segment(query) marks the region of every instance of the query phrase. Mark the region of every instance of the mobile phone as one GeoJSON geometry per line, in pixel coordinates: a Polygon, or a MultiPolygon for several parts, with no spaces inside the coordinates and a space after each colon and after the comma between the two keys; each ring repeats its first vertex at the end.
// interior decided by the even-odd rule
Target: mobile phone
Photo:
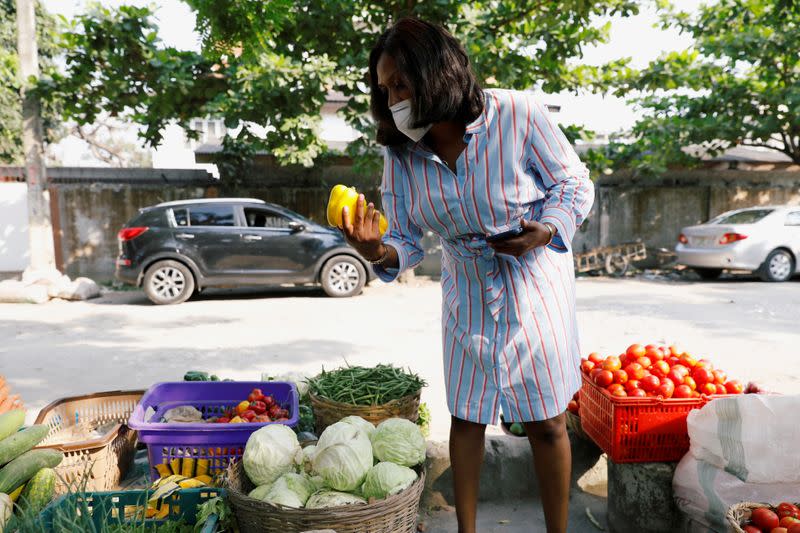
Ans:
{"type": "Polygon", "coordinates": [[[487,243],[493,243],[501,241],[518,236],[525,231],[521,225],[511,229],[500,233],[488,236],[485,239],[487,243]]]}

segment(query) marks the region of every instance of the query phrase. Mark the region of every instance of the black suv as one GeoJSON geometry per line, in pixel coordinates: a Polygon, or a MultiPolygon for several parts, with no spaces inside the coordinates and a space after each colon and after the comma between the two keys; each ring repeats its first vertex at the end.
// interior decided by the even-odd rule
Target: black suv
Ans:
{"type": "Polygon", "coordinates": [[[119,254],[116,264],[116,278],[126,283],[142,287],[150,300],[157,304],[172,304],[184,302],[196,291],[209,287],[222,287],[320,283],[328,296],[345,297],[358,294],[372,277],[372,269],[346,242],[339,231],[319,225],[285,208],[258,200],[229,198],[225,199],[203,199],[169,202],[142,209],[118,234],[119,254]]]}

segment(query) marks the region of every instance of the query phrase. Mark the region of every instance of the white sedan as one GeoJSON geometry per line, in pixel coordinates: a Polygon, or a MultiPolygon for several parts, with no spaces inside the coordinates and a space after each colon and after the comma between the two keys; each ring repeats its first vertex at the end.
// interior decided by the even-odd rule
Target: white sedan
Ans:
{"type": "Polygon", "coordinates": [[[717,279],[724,269],[755,272],[765,281],[787,281],[796,273],[800,262],[800,206],[765,206],[729,211],[703,224],[684,228],[681,232],[676,250],[679,264],[691,267],[704,279],[717,279]]]}

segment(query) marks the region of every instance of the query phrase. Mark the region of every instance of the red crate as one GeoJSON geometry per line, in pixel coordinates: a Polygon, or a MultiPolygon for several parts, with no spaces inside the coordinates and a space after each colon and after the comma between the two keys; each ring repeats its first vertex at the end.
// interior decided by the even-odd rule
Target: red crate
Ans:
{"type": "MultiPolygon", "coordinates": [[[[703,407],[710,399],[705,397],[688,399],[639,398],[613,397],[604,389],[595,384],[584,374],[580,397],[580,414],[582,426],[587,435],[607,454],[609,459],[617,463],[652,462],[666,462],[679,461],[689,449],[689,441],[686,418],[691,410],[703,407]]],[[[712,399],[725,396],[720,394],[712,399]]]]}

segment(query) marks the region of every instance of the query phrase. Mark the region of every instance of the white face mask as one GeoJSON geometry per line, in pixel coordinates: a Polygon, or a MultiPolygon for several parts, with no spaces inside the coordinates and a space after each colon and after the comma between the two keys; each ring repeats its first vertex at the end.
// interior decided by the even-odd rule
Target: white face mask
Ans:
{"type": "Polygon", "coordinates": [[[419,142],[433,125],[431,124],[418,128],[412,128],[410,125],[412,121],[411,110],[411,101],[407,99],[394,105],[389,108],[392,113],[395,124],[398,130],[415,142],[419,142]]]}

